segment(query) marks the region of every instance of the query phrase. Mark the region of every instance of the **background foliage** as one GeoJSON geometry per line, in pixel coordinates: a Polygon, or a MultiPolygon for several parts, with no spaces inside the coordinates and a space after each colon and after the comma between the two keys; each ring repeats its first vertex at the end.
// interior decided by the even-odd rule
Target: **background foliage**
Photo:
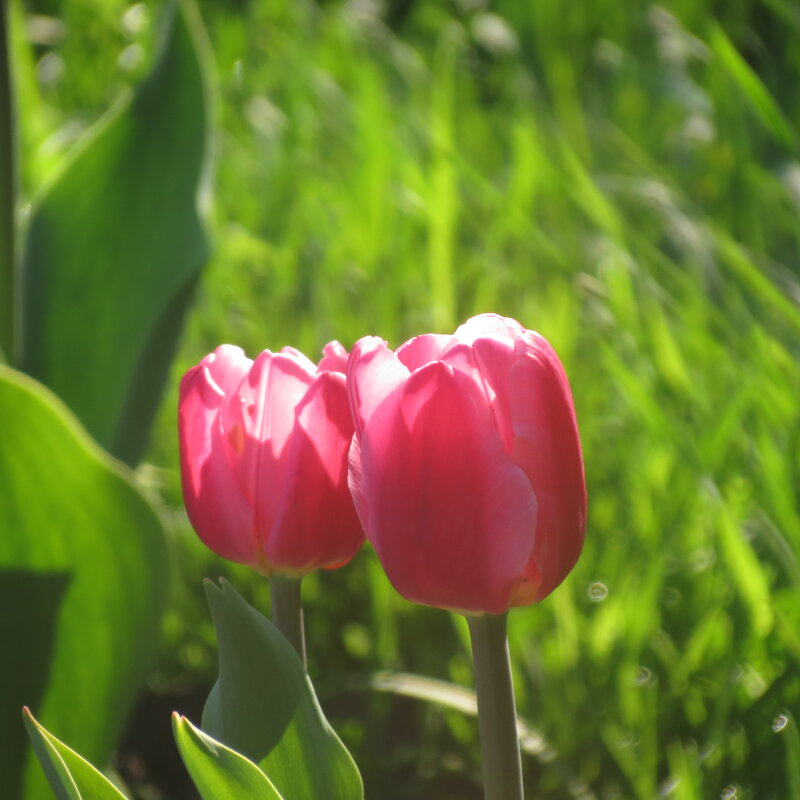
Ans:
{"type": "MultiPolygon", "coordinates": [[[[571,375],[584,444],[590,502],[586,550],[571,578],[540,606],[511,613],[510,636],[520,711],[547,742],[525,761],[529,795],[544,798],[786,798],[800,792],[800,681],[799,448],[800,156],[800,16],[792,2],[681,0],[662,6],[634,2],[401,2],[276,0],[200,1],[216,64],[215,179],[209,220],[214,254],[198,293],[139,479],[159,492],[172,516],[177,566],[159,663],[117,761],[141,797],[189,797],[169,738],[158,761],[150,710],[168,738],[171,707],[187,712],[214,676],[213,636],[198,577],[223,573],[264,608],[266,586],[204,553],[181,513],[174,421],[177,382],[183,371],[223,340],[256,351],[291,343],[312,354],[334,336],[348,345],[367,332],[396,343],[424,329],[447,330],[475,311],[494,310],[517,317],[552,340],[571,375]]],[[[465,627],[443,612],[413,607],[395,595],[368,548],[346,570],[309,577],[304,583],[310,671],[327,714],[360,764],[368,798],[479,798],[476,725],[457,712],[366,688],[377,672],[391,668],[469,684],[471,677],[465,627]]],[[[78,136],[149,65],[160,2],[26,0],[18,7],[15,61],[21,117],[22,199],[27,202],[78,136]]]]}

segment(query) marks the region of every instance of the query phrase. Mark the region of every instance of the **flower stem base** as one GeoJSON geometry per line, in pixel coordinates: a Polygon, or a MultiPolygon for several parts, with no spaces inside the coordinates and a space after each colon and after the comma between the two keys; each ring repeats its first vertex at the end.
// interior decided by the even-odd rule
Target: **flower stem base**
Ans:
{"type": "Polygon", "coordinates": [[[292,645],[300,658],[306,668],[306,656],[303,615],[301,599],[301,579],[277,575],[272,575],[270,579],[271,613],[273,623],[292,645]]]}
{"type": "Polygon", "coordinates": [[[499,615],[484,615],[467,618],[471,639],[478,704],[480,737],[483,759],[484,800],[523,800],[523,789],[520,753],[512,679],[506,632],[507,613],[499,615]]]}

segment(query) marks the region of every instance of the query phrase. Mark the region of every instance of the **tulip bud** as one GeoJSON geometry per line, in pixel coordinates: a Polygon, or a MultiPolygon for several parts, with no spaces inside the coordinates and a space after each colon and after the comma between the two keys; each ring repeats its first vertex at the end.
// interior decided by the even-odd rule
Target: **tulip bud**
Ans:
{"type": "Polygon", "coordinates": [[[559,359],[545,338],[510,319],[487,313],[470,319],[451,336],[430,334],[414,337],[392,353],[383,340],[367,336],[355,344],[348,363],[348,388],[356,433],[350,455],[350,487],[362,524],[395,588],[409,600],[456,611],[497,613],[541,600],[563,580],[578,559],[584,539],[586,496],[582,457],[570,387],[559,359]]]}
{"type": "Polygon", "coordinates": [[[348,354],[338,342],[329,343],[318,366],[293,348],[284,348],[280,353],[262,352],[253,362],[237,347],[224,344],[186,373],[180,385],[179,424],[182,481],[185,504],[190,521],[205,544],[225,558],[251,566],[266,574],[278,573],[298,577],[316,569],[338,567],[351,560],[364,538],[347,487],[348,450],[353,432],[344,377],[348,354]]]}

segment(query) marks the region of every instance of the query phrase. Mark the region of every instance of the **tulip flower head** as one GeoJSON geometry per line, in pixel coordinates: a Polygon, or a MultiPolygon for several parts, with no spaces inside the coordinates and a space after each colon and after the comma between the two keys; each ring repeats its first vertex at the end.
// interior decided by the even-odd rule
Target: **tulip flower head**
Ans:
{"type": "Polygon", "coordinates": [[[359,516],[391,582],[404,597],[415,602],[470,613],[502,613],[511,607],[538,602],[566,577],[580,554],[584,538],[586,498],[583,464],[573,403],[568,381],[556,353],[544,338],[512,319],[485,313],[466,322],[452,336],[431,334],[415,337],[392,352],[383,340],[367,336],[355,344],[348,363],[348,388],[356,433],[350,455],[350,486],[359,516]]]}
{"type": "Polygon", "coordinates": [[[252,362],[238,346],[222,345],[185,374],[180,386],[179,429],[183,494],[190,521],[204,543],[224,558],[249,565],[266,574],[278,573],[298,577],[320,567],[333,568],[350,561],[364,539],[347,487],[348,453],[353,431],[344,376],[348,354],[337,341],[327,345],[318,366],[291,347],[276,353],[264,351],[252,362]]]}

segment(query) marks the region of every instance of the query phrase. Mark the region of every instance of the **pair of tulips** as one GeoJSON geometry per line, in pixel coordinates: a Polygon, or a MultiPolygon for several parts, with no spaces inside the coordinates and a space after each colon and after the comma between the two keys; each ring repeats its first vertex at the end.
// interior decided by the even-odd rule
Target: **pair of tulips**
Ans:
{"type": "Polygon", "coordinates": [[[299,577],[319,568],[337,568],[351,559],[367,535],[394,587],[410,601],[461,612],[501,614],[511,607],[538,602],[562,581],[577,560],[584,538],[586,496],[581,451],[570,388],[561,363],[546,339],[512,319],[484,313],[467,321],[451,335],[426,334],[412,338],[393,352],[381,338],[364,337],[348,353],[337,341],[328,344],[318,365],[296,350],[264,351],[253,362],[238,348],[224,344],[188,372],[181,383],[179,419],[183,490],[189,518],[203,541],[222,557],[252,566],[263,573],[299,577]]]}

